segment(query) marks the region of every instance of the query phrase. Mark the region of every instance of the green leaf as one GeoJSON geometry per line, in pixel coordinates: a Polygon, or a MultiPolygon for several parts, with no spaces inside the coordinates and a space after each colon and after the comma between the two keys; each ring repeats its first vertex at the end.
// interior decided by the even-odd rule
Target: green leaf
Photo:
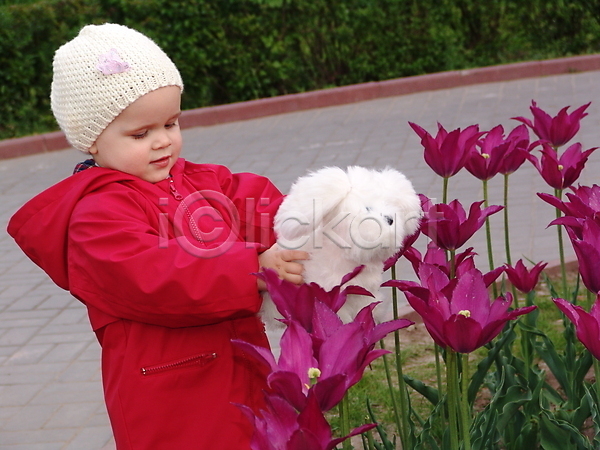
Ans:
{"type": "Polygon", "coordinates": [[[594,450],[587,438],[579,432],[579,430],[569,423],[561,420],[557,420],[549,411],[543,411],[540,424],[541,438],[541,444],[544,450],[565,450],[566,448],[576,450],[594,450]]]}
{"type": "Polygon", "coordinates": [[[501,408],[499,415],[498,428],[501,429],[507,426],[521,406],[532,399],[531,391],[525,390],[518,386],[510,386],[505,394],[497,399],[497,408],[501,408]]]}
{"type": "Polygon", "coordinates": [[[499,338],[492,346],[489,350],[487,355],[478,365],[476,370],[472,375],[468,390],[468,401],[472,404],[483,383],[488,372],[493,363],[496,361],[501,350],[506,347],[510,347],[511,343],[516,339],[516,334],[514,330],[515,323],[512,323],[508,328],[503,331],[499,338]]]}
{"type": "Polygon", "coordinates": [[[518,430],[518,437],[515,441],[513,447],[515,449],[521,450],[522,449],[534,449],[538,447],[539,437],[539,426],[538,421],[533,418],[531,418],[529,423],[524,427],[518,430]]]}
{"type": "Polygon", "coordinates": [[[590,407],[590,412],[594,425],[596,432],[593,441],[595,444],[596,448],[600,448],[600,406],[598,403],[598,399],[596,391],[596,386],[585,386],[586,396],[588,403],[590,407]]]}
{"type": "MultiPolygon", "coordinates": [[[[421,433],[417,437],[415,445],[415,450],[441,450],[434,436],[434,430],[436,425],[442,418],[445,405],[445,396],[444,399],[435,406],[430,415],[423,425],[421,433]]],[[[441,448],[445,450],[447,448],[447,444],[443,443],[441,448]]]]}
{"type": "Polygon", "coordinates": [[[381,445],[378,445],[378,443],[375,443],[376,448],[379,450],[393,450],[396,448],[395,443],[395,438],[394,442],[390,441],[385,430],[377,420],[372,409],[369,399],[367,397],[367,410],[371,421],[376,424],[376,428],[379,434],[381,441],[381,445]]]}
{"type": "Polygon", "coordinates": [[[471,427],[471,436],[472,450],[488,450],[494,447],[494,445],[499,439],[499,434],[496,429],[497,428],[498,412],[495,408],[490,408],[489,404],[481,413],[477,415],[471,427]]]}
{"type": "Polygon", "coordinates": [[[404,375],[403,377],[405,381],[409,386],[422,395],[434,405],[437,405],[439,402],[439,394],[438,390],[427,385],[421,381],[407,375],[404,375]]]}
{"type": "Polygon", "coordinates": [[[536,345],[536,349],[544,361],[548,366],[554,376],[567,395],[567,397],[572,397],[573,392],[566,366],[564,361],[556,351],[555,347],[551,340],[547,336],[543,335],[542,338],[544,342],[536,345]]]}
{"type": "Polygon", "coordinates": [[[584,380],[593,364],[593,357],[590,352],[586,349],[584,349],[581,354],[580,358],[576,361],[574,373],[574,381],[578,386],[582,386],[584,380]]]}

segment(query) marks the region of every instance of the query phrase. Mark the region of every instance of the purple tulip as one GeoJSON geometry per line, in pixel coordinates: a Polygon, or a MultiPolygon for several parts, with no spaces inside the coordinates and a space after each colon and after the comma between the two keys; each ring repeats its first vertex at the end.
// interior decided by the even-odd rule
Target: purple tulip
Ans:
{"type": "Polygon", "coordinates": [[[304,410],[307,400],[312,391],[318,401],[322,411],[327,411],[331,409],[341,401],[348,389],[348,374],[332,374],[326,378],[322,376],[319,362],[313,356],[313,349],[311,336],[296,322],[291,321],[281,340],[281,355],[277,363],[271,352],[267,349],[237,340],[231,341],[238,347],[271,369],[267,379],[268,385],[272,392],[284,399],[298,411],[304,410]],[[320,374],[317,378],[315,374],[320,374]]]}
{"type": "Polygon", "coordinates": [[[541,271],[546,267],[547,263],[537,263],[530,271],[526,268],[522,260],[520,260],[513,266],[505,264],[506,273],[510,282],[520,291],[524,293],[528,293],[534,290],[538,282],[541,271]]]}
{"type": "Polygon", "coordinates": [[[571,187],[572,192],[568,192],[564,195],[570,200],[573,207],[577,208],[582,217],[594,217],[600,213],[600,186],[595,184],[590,187],[586,186],[580,186],[576,188],[571,187]]]}
{"type": "MultiPolygon", "coordinates": [[[[412,324],[410,320],[400,319],[376,325],[371,313],[377,302],[363,308],[350,324],[343,324],[332,308],[342,306],[336,299],[345,292],[335,289],[327,292],[314,283],[305,289],[278,278],[273,270],[266,270],[259,275],[266,281],[272,299],[282,304],[277,307],[288,315],[284,321],[288,325],[280,341],[281,352],[278,362],[269,349],[237,340],[231,341],[236,345],[271,369],[266,381],[271,389],[300,411],[305,407],[307,397],[313,389],[323,411],[327,411],[340,402],[348,389],[359,381],[365,369],[374,359],[388,352],[374,349],[376,343],[389,333],[412,324]],[[311,369],[319,369],[318,382],[314,383],[309,374],[311,369]],[[294,318],[287,304],[297,302],[295,310],[299,313],[294,318]]],[[[342,284],[357,274],[357,269],[343,278],[342,284]]]]}
{"type": "Polygon", "coordinates": [[[466,162],[465,167],[475,177],[483,181],[491,179],[501,171],[504,158],[511,146],[511,142],[504,138],[504,130],[502,126],[498,125],[488,132],[483,139],[479,141],[477,145],[471,148],[469,157],[466,162]],[[479,152],[476,148],[479,147],[479,152]]]}
{"type": "MultiPolygon", "coordinates": [[[[426,255],[422,256],[419,251],[412,247],[406,251],[405,256],[409,261],[418,277],[420,277],[422,264],[433,265],[444,272],[447,277],[450,277],[451,267],[451,262],[447,260],[446,251],[437,246],[433,241],[428,243],[426,255]]],[[[454,267],[455,277],[459,277],[463,274],[475,268],[474,258],[477,254],[474,252],[472,246],[463,252],[456,254],[453,263],[454,267]]],[[[500,266],[483,275],[486,286],[490,286],[505,270],[505,266],[500,266]]]]}
{"type": "Polygon", "coordinates": [[[559,158],[556,151],[545,142],[541,151],[542,155],[541,160],[532,154],[528,154],[528,159],[532,162],[548,185],[556,189],[561,190],[571,186],[579,177],[591,153],[597,149],[595,147],[582,152],[582,147],[580,143],[572,144],[559,158]]]}
{"type": "Polygon", "coordinates": [[[414,234],[410,235],[405,238],[399,251],[384,262],[384,266],[383,270],[384,272],[388,270],[398,262],[399,258],[403,256],[405,251],[410,248],[416,241],[420,235],[420,224],[418,229],[414,234]]]}
{"type": "MultiPolygon", "coordinates": [[[[309,369],[318,367],[318,363],[313,356],[313,349],[311,337],[298,322],[291,321],[281,338],[281,353],[278,363],[269,349],[237,340],[231,341],[237,346],[270,368],[270,373],[267,379],[268,384],[271,389],[299,410],[304,408],[311,382],[309,369]]],[[[344,389],[339,397],[338,402],[343,398],[345,391],[344,389]]]]}
{"type": "Polygon", "coordinates": [[[577,258],[579,269],[583,282],[587,289],[596,294],[600,291],[600,272],[598,269],[598,261],[600,261],[600,225],[594,220],[590,218],[568,221],[569,218],[565,217],[553,221],[554,224],[564,224],[570,239],[577,258]]]}
{"type": "Polygon", "coordinates": [[[353,430],[349,435],[339,438],[333,438],[330,426],[319,407],[318,402],[314,396],[309,396],[306,407],[299,413],[286,401],[274,395],[266,395],[266,408],[257,416],[249,407],[238,405],[254,426],[254,432],[250,446],[251,450],[333,450],[337,445],[350,437],[363,433],[375,427],[375,424],[367,424],[353,430]]]}
{"type": "Polygon", "coordinates": [[[268,269],[254,275],[264,281],[274,304],[285,320],[294,320],[299,322],[308,332],[312,331],[315,301],[323,302],[336,312],[345,304],[348,294],[356,294],[370,296],[374,296],[361,287],[353,286],[341,287],[353,279],[362,269],[361,265],[353,271],[343,277],[340,284],[327,291],[315,283],[308,283],[297,285],[281,280],[274,270],[268,269]]]}
{"type": "Polygon", "coordinates": [[[567,113],[569,106],[562,108],[555,117],[552,117],[537,106],[536,102],[532,100],[532,105],[530,108],[534,118],[533,124],[529,118],[519,117],[512,118],[529,126],[539,138],[546,141],[555,148],[559,147],[567,143],[576,135],[580,128],[580,122],[583,117],[587,116],[586,110],[591,103],[586,104],[578,108],[571,114],[567,113]]]}
{"type": "Polygon", "coordinates": [[[578,218],[582,219],[587,218],[592,218],[596,220],[600,217],[600,186],[594,184],[592,187],[580,186],[576,188],[570,187],[572,192],[568,192],[564,195],[568,198],[568,201],[563,201],[553,195],[545,193],[536,194],[543,200],[560,210],[566,216],[578,218]]]}
{"type": "Polygon", "coordinates": [[[502,160],[499,172],[504,175],[508,175],[515,172],[524,162],[526,160],[530,150],[529,137],[529,133],[525,125],[519,125],[510,132],[507,138],[509,145],[502,160]]]}
{"type": "Polygon", "coordinates": [[[426,235],[440,247],[447,250],[456,250],[466,243],[474,234],[478,230],[483,226],[487,217],[503,209],[502,206],[494,205],[481,209],[482,201],[473,203],[470,208],[468,217],[462,205],[458,200],[454,200],[448,204],[441,203],[433,205],[428,198],[421,203],[423,203],[424,216],[422,220],[421,232],[426,235]]]}
{"type": "Polygon", "coordinates": [[[390,352],[383,350],[374,349],[376,343],[392,332],[411,325],[415,322],[405,319],[395,320],[376,325],[372,313],[375,303],[362,309],[357,315],[353,322],[342,325],[332,332],[328,338],[323,342],[318,355],[319,367],[322,372],[322,377],[326,379],[337,374],[343,374],[347,376],[347,389],[357,383],[361,378],[366,367],[377,358],[390,352]]]}
{"type": "MultiPolygon", "coordinates": [[[[421,264],[424,263],[435,265],[442,269],[449,275],[448,264],[446,253],[446,251],[437,246],[434,241],[428,241],[427,248],[425,255],[422,255],[420,251],[413,247],[407,248],[404,254],[405,258],[410,262],[413,268],[414,272],[418,275],[421,264]]],[[[472,247],[465,252],[471,252],[472,247]]]]}
{"type": "Polygon", "coordinates": [[[447,178],[452,176],[459,172],[464,166],[469,155],[471,149],[483,133],[479,131],[478,125],[473,125],[466,128],[464,130],[456,129],[448,133],[441,124],[438,123],[438,133],[434,139],[428,132],[418,125],[409,122],[409,124],[421,139],[421,143],[424,148],[424,157],[426,162],[435,173],[442,177],[447,178]]]}
{"type": "Polygon", "coordinates": [[[513,301],[510,293],[491,302],[483,274],[476,269],[469,270],[457,279],[449,280],[446,274],[436,267],[423,264],[422,268],[424,284],[392,280],[387,285],[393,285],[404,291],[409,303],[422,318],[431,336],[438,345],[462,353],[469,353],[486,344],[498,335],[508,320],[512,320],[535,309],[535,306],[520,308],[509,312],[508,309],[513,301]]]}
{"type": "Polygon", "coordinates": [[[567,301],[561,298],[553,299],[558,308],[564,313],[575,326],[577,337],[580,341],[590,352],[596,359],[600,359],[600,296],[599,294],[589,313],[584,310],[580,306],[574,305],[567,301]]]}

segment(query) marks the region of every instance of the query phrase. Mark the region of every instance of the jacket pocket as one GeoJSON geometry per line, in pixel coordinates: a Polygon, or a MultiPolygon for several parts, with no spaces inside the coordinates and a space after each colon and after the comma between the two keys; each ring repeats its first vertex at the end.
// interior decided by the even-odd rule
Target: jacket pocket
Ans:
{"type": "Polygon", "coordinates": [[[142,376],[148,376],[175,370],[202,367],[217,358],[217,354],[213,352],[214,353],[206,353],[181,359],[161,364],[145,366],[140,369],[142,376]]]}

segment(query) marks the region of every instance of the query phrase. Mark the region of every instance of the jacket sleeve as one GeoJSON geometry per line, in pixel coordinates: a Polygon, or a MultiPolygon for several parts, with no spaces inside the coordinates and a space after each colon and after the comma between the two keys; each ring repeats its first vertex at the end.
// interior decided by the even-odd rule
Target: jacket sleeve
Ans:
{"type": "Polygon", "coordinates": [[[203,165],[212,168],[225,195],[231,199],[239,213],[240,221],[240,232],[245,241],[259,243],[262,251],[274,244],[275,240],[273,225],[275,215],[284,197],[268,178],[252,173],[231,173],[227,167],[216,165],[203,165]]]}
{"type": "MultiPolygon", "coordinates": [[[[152,223],[154,217],[158,215],[155,206],[134,190],[109,189],[86,196],[79,202],[71,218],[69,233],[69,275],[72,293],[87,304],[115,317],[170,327],[180,327],[204,325],[255,314],[260,308],[261,300],[253,273],[258,271],[258,253],[265,247],[257,242],[239,240],[229,243],[225,251],[215,253],[209,258],[203,258],[188,251],[172,238],[167,245],[159,245],[159,233],[157,225],[152,223]]],[[[230,184],[225,192],[237,204],[251,194],[230,184]]],[[[264,195],[279,197],[276,190],[264,195]]],[[[231,175],[230,182],[237,183],[235,177],[231,175]]],[[[259,188],[260,196],[265,189],[259,188]]]]}

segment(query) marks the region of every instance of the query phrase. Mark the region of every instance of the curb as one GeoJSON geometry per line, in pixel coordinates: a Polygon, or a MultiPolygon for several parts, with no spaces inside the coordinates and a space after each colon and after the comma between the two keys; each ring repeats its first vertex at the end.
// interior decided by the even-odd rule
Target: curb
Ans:
{"type": "MultiPolygon", "coordinates": [[[[219,124],[323,107],[341,105],[387,97],[405,95],[427,91],[445,89],[475,84],[508,81],[519,79],[600,70],[600,54],[587,55],[500,65],[464,70],[443,72],[353,85],[229,104],[200,108],[184,111],[180,118],[181,129],[219,124]]],[[[7,159],[39,153],[65,149],[70,147],[62,131],[55,132],[0,141],[0,159],[7,159]]]]}

